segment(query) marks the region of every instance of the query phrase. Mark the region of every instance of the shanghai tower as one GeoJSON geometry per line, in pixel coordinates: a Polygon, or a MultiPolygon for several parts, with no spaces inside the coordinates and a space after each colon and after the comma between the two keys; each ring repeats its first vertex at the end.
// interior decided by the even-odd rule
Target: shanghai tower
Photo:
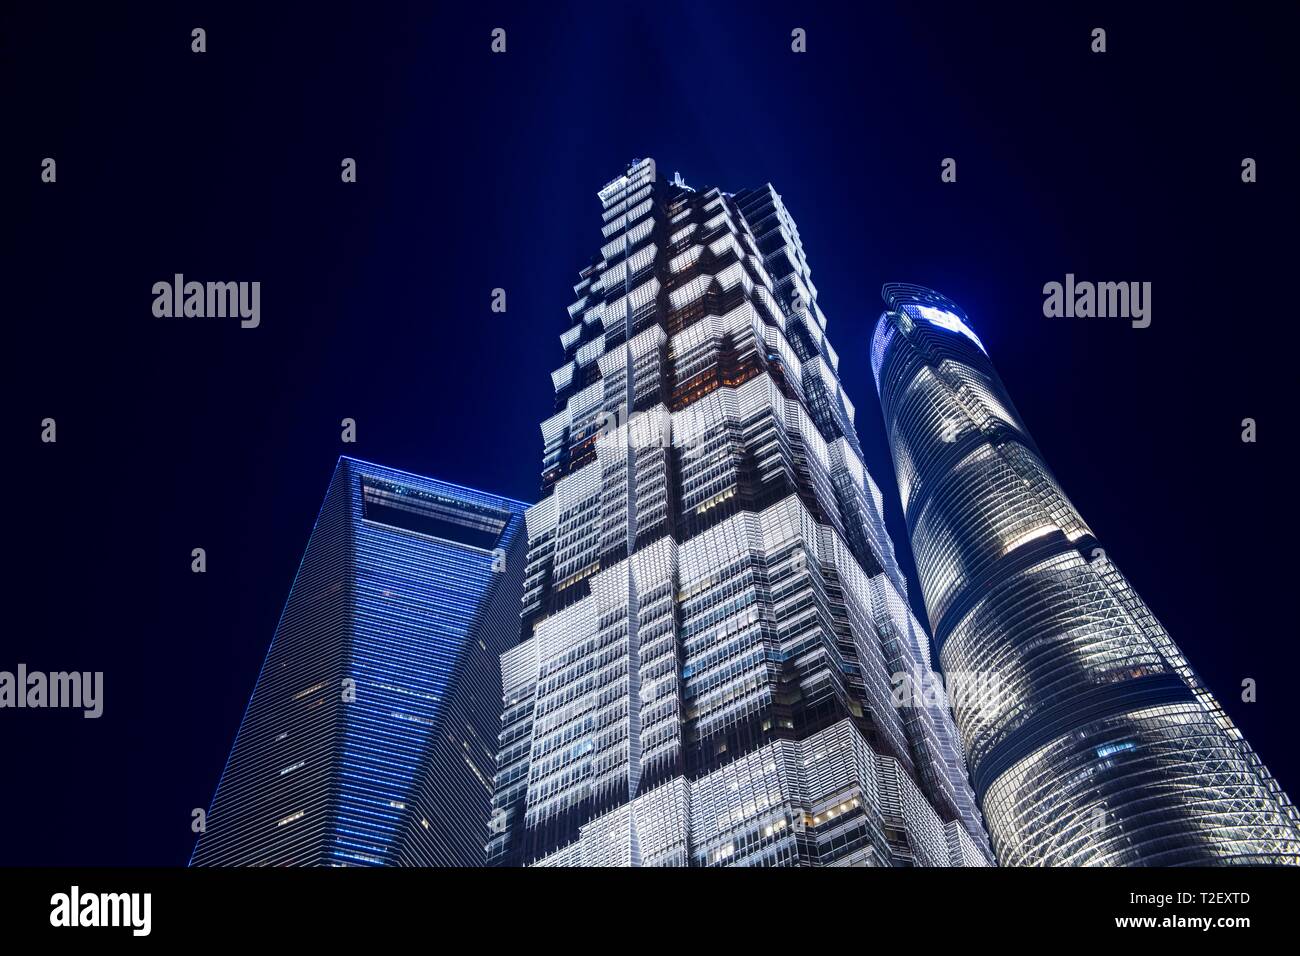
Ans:
{"type": "Polygon", "coordinates": [[[580,276],[561,341],[564,357],[553,374],[555,408],[543,422],[542,500],[528,509],[521,642],[501,656],[503,700],[488,862],[527,865],[985,865],[992,860],[943,688],[918,700],[895,689],[935,685],[927,636],[909,610],[905,586],[881,517],[881,496],[863,464],[854,419],[795,224],[772,186],[731,193],[662,180],[646,158],[600,189],[602,244],[580,276]]]}
{"type": "Polygon", "coordinates": [[[963,311],[949,299],[917,285],[886,284],[887,309],[874,328],[871,357],[902,502],[932,634],[945,673],[998,674],[998,696],[954,703],[977,795],[998,860],[1003,865],[1152,865],[1294,864],[1300,861],[1300,821],[1292,804],[1063,493],[1033,442],[963,311]]]}

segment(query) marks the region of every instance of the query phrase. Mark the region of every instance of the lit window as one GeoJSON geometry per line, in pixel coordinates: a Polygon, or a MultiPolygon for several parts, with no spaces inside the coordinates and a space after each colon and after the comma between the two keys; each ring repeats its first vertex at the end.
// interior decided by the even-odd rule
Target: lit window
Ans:
{"type": "Polygon", "coordinates": [[[931,323],[945,329],[964,335],[987,354],[982,343],[972,330],[966,325],[960,317],[951,312],[930,306],[920,305],[915,307],[919,315],[931,323]]]}

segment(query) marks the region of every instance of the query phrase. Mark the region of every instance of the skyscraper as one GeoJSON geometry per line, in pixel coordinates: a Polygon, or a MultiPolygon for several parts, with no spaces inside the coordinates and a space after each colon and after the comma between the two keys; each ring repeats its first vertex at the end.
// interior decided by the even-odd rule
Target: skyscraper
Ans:
{"type": "Polygon", "coordinates": [[[963,311],[946,297],[917,285],[889,284],[883,290],[888,306],[872,336],[872,364],[926,608],[944,672],[998,674],[999,696],[956,703],[956,718],[969,755],[975,787],[999,861],[1005,865],[1155,865],[1300,862],[1300,822],[1291,803],[1057,485],[963,311]]]}
{"type": "Polygon", "coordinates": [[[518,640],[518,604],[523,568],[523,511],[518,502],[343,457],[338,463],[191,861],[195,865],[482,865],[496,743],[499,655],[518,640]]]}
{"type": "Polygon", "coordinates": [[[897,687],[935,687],[926,635],[907,608],[906,587],[882,522],[880,494],[864,467],[847,397],[794,222],[771,185],[734,194],[661,180],[652,160],[640,160],[600,190],[603,245],[580,275],[554,383],[555,411],[544,423],[543,500],[527,511],[528,548],[522,611],[525,641],[502,656],[503,707],[489,861],[553,865],[986,864],[988,849],[942,689],[895,707],[897,687]]]}

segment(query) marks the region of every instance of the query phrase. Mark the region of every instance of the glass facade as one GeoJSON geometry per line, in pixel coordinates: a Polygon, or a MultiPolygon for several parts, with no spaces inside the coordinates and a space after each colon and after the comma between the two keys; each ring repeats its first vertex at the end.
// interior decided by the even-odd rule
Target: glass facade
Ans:
{"type": "Polygon", "coordinates": [[[488,824],[497,729],[498,657],[518,639],[518,599],[522,582],[525,504],[343,457],[336,468],[193,856],[191,865],[483,865],[483,833],[488,824]]]}
{"type": "Polygon", "coordinates": [[[872,361],[923,596],[944,672],[995,676],[997,692],[955,701],[956,716],[996,856],[1003,865],[1156,865],[1300,862],[1300,819],[1291,803],[1161,626],[1112,562],[1048,470],[962,309],[942,295],[918,286],[891,284],[883,289],[888,306],[872,336],[872,361]]]}
{"type": "Polygon", "coordinates": [[[639,160],[601,190],[603,244],[579,277],[554,384],[555,412],[543,422],[542,500],[528,510],[522,642],[501,657],[503,700],[488,861],[504,865],[987,865],[991,856],[946,698],[931,669],[928,638],[907,607],[906,588],[882,520],[880,493],[862,463],[852,404],[844,392],[797,228],[772,186],[732,193],[661,181],[651,160],[639,160]],[[898,686],[926,686],[935,692],[898,703],[898,686]]]}

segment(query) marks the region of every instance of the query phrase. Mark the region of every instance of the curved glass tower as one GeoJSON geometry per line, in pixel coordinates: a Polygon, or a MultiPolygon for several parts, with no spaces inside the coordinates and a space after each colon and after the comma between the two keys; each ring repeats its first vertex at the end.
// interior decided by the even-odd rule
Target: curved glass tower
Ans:
{"type": "Polygon", "coordinates": [[[1295,809],[1161,626],[1106,554],[1050,473],[963,311],[948,298],[919,286],[890,284],[883,287],[887,306],[872,335],[872,362],[923,595],[943,668],[951,683],[957,674],[996,678],[997,693],[955,699],[955,712],[994,849],[1002,865],[1160,865],[1300,863],[1300,822],[1295,809]]]}

